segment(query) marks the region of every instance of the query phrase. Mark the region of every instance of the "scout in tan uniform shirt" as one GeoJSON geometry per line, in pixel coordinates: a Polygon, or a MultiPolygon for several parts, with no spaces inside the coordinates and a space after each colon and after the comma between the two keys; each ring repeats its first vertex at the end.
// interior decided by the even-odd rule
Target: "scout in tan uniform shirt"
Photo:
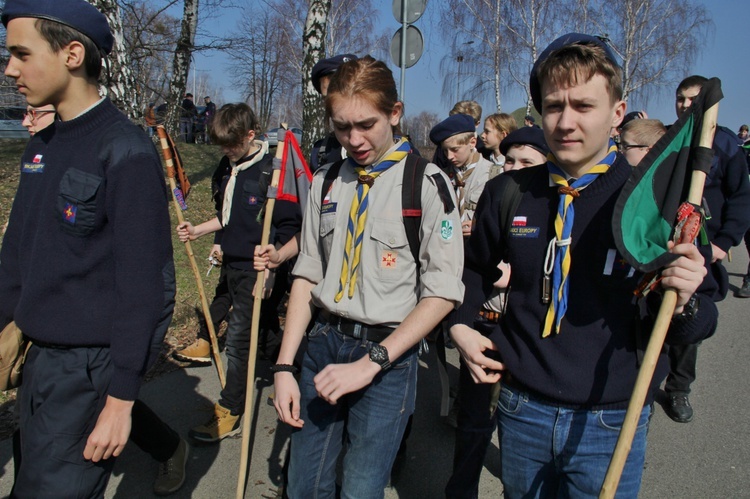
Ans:
{"type": "MultiPolygon", "coordinates": [[[[288,496],[334,497],[336,486],[336,461],[341,450],[345,419],[348,446],[343,468],[341,497],[382,497],[408,419],[414,410],[418,343],[462,298],[463,241],[457,209],[447,213],[432,174],[447,185],[447,179],[434,164],[427,167],[421,193],[420,276],[410,250],[401,214],[401,187],[406,154],[412,148],[404,139],[394,143],[393,131],[404,109],[398,98],[392,74],[383,63],[369,57],[344,63],[331,80],[325,106],[337,137],[350,156],[324,197],[321,192],[325,171],[316,174],[306,209],[283,343],[275,367],[275,403],[279,418],[297,429],[292,436],[288,496]],[[309,335],[299,385],[290,372],[296,370],[292,365],[314,307],[320,308],[317,322],[309,335]]],[[[450,199],[450,188],[442,193],[450,199]]]]}

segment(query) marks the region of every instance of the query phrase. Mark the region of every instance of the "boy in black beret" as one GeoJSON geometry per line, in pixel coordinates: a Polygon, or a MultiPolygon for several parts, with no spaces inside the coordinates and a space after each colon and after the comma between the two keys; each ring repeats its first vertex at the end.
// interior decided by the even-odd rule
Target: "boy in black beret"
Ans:
{"type": "MultiPolygon", "coordinates": [[[[632,294],[641,277],[619,262],[611,226],[614,205],[632,170],[608,135],[624,117],[625,103],[622,99],[622,71],[611,49],[597,37],[572,33],[559,38],[543,51],[531,71],[530,88],[535,108],[541,113],[543,134],[552,153],[546,164],[500,175],[488,183],[477,208],[474,230],[468,243],[463,278],[466,290],[463,304],[450,316],[452,338],[476,383],[493,383],[503,379],[497,409],[501,448],[501,474],[505,498],[538,497],[598,497],[639,368],[638,347],[650,330],[648,322],[638,325],[640,310],[632,294]],[[505,260],[513,269],[505,313],[487,338],[471,327],[477,313],[498,275],[497,264],[505,260]],[[508,182],[526,177],[528,181],[512,214],[502,201],[508,182]],[[511,224],[502,231],[500,219],[510,215],[511,224]]],[[[706,275],[705,261],[695,244],[679,244],[671,249],[679,257],[662,271],[662,285],[678,292],[677,306],[667,338],[696,342],[715,331],[717,311],[712,301],[691,299],[706,275]]],[[[640,488],[652,396],[648,396],[616,495],[635,498],[640,488]]],[[[651,389],[656,388],[666,374],[663,355],[651,389]]],[[[712,291],[703,286],[702,295],[712,291]]]]}
{"type": "Polygon", "coordinates": [[[523,127],[512,132],[505,137],[500,145],[500,153],[507,158],[503,167],[504,171],[516,170],[546,163],[547,157],[549,150],[545,140],[544,135],[541,129],[537,127],[523,127]]]}
{"type": "MultiPolygon", "coordinates": [[[[318,61],[313,67],[311,73],[311,80],[314,87],[319,94],[324,98],[326,98],[328,86],[332,76],[341,65],[346,62],[352,60],[356,60],[358,56],[351,54],[342,54],[318,61]]],[[[311,152],[310,163],[310,167],[313,172],[320,168],[321,166],[338,161],[342,158],[342,147],[332,132],[324,138],[317,140],[314,144],[311,152]]]]}
{"type": "MultiPolygon", "coordinates": [[[[150,410],[135,402],[157,329],[165,332],[174,298],[172,252],[167,198],[161,162],[148,136],[131,122],[106,98],[99,97],[97,81],[103,57],[111,51],[114,42],[105,17],[84,0],[7,0],[1,18],[7,29],[6,44],[10,56],[4,75],[13,78],[30,106],[53,105],[59,119],[31,139],[21,161],[21,177],[0,255],[0,327],[13,320],[33,342],[25,360],[23,384],[18,394],[21,458],[11,496],[16,497],[102,497],[116,456],[121,453],[131,433],[131,414],[150,410]]],[[[165,435],[161,428],[147,427],[137,436],[134,424],[132,438],[153,441],[165,435]]],[[[182,441],[172,433],[174,448],[161,448],[166,463],[182,441]]],[[[183,470],[187,450],[183,448],[180,466],[183,470]]]]}
{"type": "Polygon", "coordinates": [[[429,135],[431,141],[441,148],[451,167],[447,173],[452,182],[457,194],[463,237],[468,237],[471,232],[471,224],[476,206],[485,184],[489,177],[489,169],[493,164],[483,157],[476,149],[477,142],[475,121],[473,117],[465,114],[454,114],[433,127],[429,135]]]}

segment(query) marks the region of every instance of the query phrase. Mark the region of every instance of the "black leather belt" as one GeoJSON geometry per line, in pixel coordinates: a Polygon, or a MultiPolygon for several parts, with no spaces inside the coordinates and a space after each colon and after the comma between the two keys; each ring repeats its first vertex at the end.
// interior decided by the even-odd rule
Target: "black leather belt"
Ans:
{"type": "Polygon", "coordinates": [[[383,325],[368,325],[355,321],[321,310],[319,316],[319,320],[335,328],[345,335],[358,339],[362,339],[379,343],[389,336],[393,332],[395,328],[383,325]]]}

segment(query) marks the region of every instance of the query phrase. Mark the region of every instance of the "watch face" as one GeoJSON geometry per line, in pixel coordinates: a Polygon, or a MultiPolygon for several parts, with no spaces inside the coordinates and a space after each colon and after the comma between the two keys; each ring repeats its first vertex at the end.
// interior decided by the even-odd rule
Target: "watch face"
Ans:
{"type": "Polygon", "coordinates": [[[372,345],[369,354],[370,360],[377,363],[382,365],[384,363],[389,361],[388,356],[387,349],[379,345],[372,345]]]}

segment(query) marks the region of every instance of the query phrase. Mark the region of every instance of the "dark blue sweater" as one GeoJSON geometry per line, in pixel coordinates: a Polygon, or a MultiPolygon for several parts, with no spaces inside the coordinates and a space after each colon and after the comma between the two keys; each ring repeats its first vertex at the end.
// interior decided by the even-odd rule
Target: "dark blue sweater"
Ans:
{"type": "Polygon", "coordinates": [[[172,257],[171,235],[167,196],[161,162],[155,148],[144,132],[130,122],[106,98],[102,103],[73,120],[55,123],[35,136],[29,143],[21,161],[21,177],[0,255],[0,325],[14,319],[23,332],[33,340],[59,346],[109,346],[114,367],[109,394],[120,399],[132,400],[136,397],[154,329],[164,305],[164,281],[162,271],[172,257]]]}
{"type": "MultiPolygon", "coordinates": [[[[236,269],[253,270],[253,256],[255,246],[261,244],[262,226],[261,211],[264,205],[272,171],[273,158],[267,154],[261,161],[238,173],[234,189],[230,218],[226,227],[222,230],[221,241],[224,262],[236,269]]],[[[285,244],[300,230],[302,217],[299,205],[288,201],[276,200],[272,220],[273,228],[271,242],[285,244]]],[[[223,201],[228,177],[224,177],[218,199],[223,201]]],[[[228,158],[223,157],[218,170],[224,170],[228,164],[228,158]]],[[[217,202],[218,216],[221,221],[221,211],[220,206],[217,202]]],[[[239,160],[238,163],[244,162],[253,156],[239,160]]]]}
{"type": "MultiPolygon", "coordinates": [[[[466,291],[463,304],[452,315],[449,322],[471,325],[493,282],[497,278],[496,265],[501,259],[509,262],[512,270],[506,313],[501,323],[489,337],[498,346],[499,356],[516,383],[542,398],[561,405],[592,408],[625,407],[632,391],[639,366],[638,353],[643,343],[636,333],[637,318],[640,312],[632,293],[641,277],[613,253],[616,249],[611,227],[612,214],[616,200],[632,169],[619,154],[612,168],[583,190],[575,202],[575,221],[572,234],[570,282],[567,313],[563,319],[560,333],[543,339],[541,333],[548,307],[540,299],[544,260],[548,243],[554,234],[553,224],[559,197],[556,187],[550,187],[548,175],[537,175],[520,202],[516,216],[525,217],[525,228],[515,237],[510,237],[507,249],[499,227],[500,199],[507,173],[487,182],[475,216],[475,226],[467,247],[464,280],[466,291]],[[607,257],[615,257],[610,265],[607,257]]],[[[715,325],[716,315],[714,303],[707,298],[701,319],[706,319],[706,326],[715,325]]],[[[663,361],[654,379],[654,386],[666,375],[663,361]]],[[[704,324],[696,322],[685,327],[694,328],[699,336],[704,324]]]]}

